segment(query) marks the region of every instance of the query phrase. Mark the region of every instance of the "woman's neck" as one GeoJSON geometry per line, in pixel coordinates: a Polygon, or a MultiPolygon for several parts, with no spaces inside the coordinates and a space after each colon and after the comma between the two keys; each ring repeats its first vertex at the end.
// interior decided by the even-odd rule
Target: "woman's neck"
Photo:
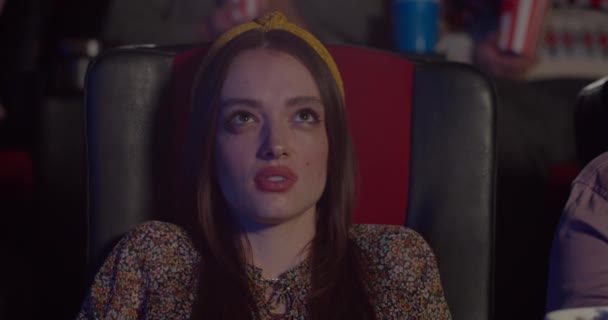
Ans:
{"type": "Polygon", "coordinates": [[[315,235],[315,227],[316,217],[314,207],[310,212],[306,212],[285,222],[277,224],[260,227],[246,229],[241,238],[242,240],[247,262],[263,270],[262,277],[266,279],[272,279],[277,278],[280,274],[293,267],[308,258],[310,251],[310,246],[315,235]]]}

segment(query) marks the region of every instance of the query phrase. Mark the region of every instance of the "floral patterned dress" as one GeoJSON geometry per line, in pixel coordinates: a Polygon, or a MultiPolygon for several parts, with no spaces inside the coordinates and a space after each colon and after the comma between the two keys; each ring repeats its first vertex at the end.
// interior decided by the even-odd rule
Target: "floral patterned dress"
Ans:
{"type": "MultiPolygon", "coordinates": [[[[152,221],[138,226],[121,239],[100,269],[76,319],[189,319],[197,290],[201,261],[201,257],[192,244],[186,232],[178,226],[164,222],[152,221]]],[[[364,254],[364,282],[368,291],[374,295],[373,305],[377,319],[426,319],[439,320],[451,318],[443,293],[433,253],[422,237],[412,230],[397,226],[371,225],[354,225],[350,231],[350,236],[364,254]]],[[[266,289],[276,287],[276,292],[283,290],[292,290],[289,312],[283,319],[309,319],[306,297],[310,287],[310,261],[306,260],[280,275],[277,279],[265,280],[261,278],[262,270],[251,265],[246,268],[251,281],[266,289]]],[[[267,307],[268,299],[282,299],[286,295],[279,294],[269,297],[262,294],[253,294],[263,319],[273,317],[273,311],[267,307]]]]}

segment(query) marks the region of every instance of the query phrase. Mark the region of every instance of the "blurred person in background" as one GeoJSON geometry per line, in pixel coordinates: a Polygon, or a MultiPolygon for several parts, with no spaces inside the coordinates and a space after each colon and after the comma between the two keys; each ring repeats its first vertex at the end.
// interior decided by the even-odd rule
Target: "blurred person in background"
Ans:
{"type": "Polygon", "coordinates": [[[555,236],[551,253],[549,280],[547,292],[547,311],[570,308],[608,306],[608,153],[603,153],[588,164],[580,173],[572,184],[571,192],[555,236]]]}
{"type": "Polygon", "coordinates": [[[503,0],[443,0],[446,7],[446,19],[451,28],[457,29],[462,28],[471,36],[474,44],[472,62],[485,72],[492,76],[500,78],[522,79],[529,70],[537,63],[537,59],[536,55],[525,54],[519,55],[505,52],[499,49],[498,42],[500,7],[503,0]]]}
{"type": "Polygon", "coordinates": [[[386,20],[386,9],[384,0],[334,0],[330,1],[320,0],[242,0],[238,1],[226,0],[194,0],[186,1],[164,0],[117,0],[110,1],[101,37],[110,44],[133,44],[138,43],[169,44],[200,42],[207,42],[233,26],[268,12],[277,10],[282,12],[295,24],[309,29],[324,42],[341,43],[368,44],[374,42],[376,37],[385,37],[385,28],[379,30],[382,20],[386,20]],[[240,9],[240,3],[254,3],[254,9],[247,12],[240,9]]]}

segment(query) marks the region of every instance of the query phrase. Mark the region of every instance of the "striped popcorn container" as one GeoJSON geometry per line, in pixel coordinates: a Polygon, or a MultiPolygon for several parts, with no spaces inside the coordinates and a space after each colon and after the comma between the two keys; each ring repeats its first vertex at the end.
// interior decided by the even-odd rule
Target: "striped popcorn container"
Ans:
{"type": "Polygon", "coordinates": [[[261,14],[261,10],[262,0],[229,0],[232,1],[233,7],[232,17],[233,21],[240,23],[251,20],[257,17],[261,14]]]}
{"type": "Polygon", "coordinates": [[[503,51],[519,55],[533,56],[536,52],[542,31],[545,17],[548,9],[551,4],[549,0],[503,0],[500,7],[498,47],[503,51]]]}

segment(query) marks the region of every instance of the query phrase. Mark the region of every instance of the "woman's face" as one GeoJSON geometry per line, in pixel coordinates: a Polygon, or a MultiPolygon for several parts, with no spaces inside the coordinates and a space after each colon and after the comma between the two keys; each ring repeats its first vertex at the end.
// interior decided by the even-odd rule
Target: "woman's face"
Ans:
{"type": "Polygon", "coordinates": [[[246,51],[238,55],[229,66],[221,94],[221,102],[216,145],[216,165],[220,187],[231,211],[245,224],[262,225],[274,225],[308,215],[314,217],[316,204],[324,191],[327,176],[328,142],[325,126],[325,113],[318,88],[308,69],[293,56],[274,50],[261,48],[246,51]]]}

